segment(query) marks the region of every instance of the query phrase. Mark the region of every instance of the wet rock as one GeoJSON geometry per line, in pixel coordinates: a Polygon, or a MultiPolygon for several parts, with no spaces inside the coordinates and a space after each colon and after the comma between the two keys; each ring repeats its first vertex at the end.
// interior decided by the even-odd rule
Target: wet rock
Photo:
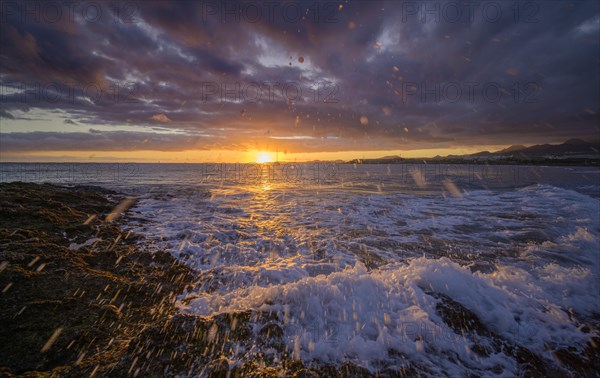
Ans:
{"type": "Polygon", "coordinates": [[[345,362],[341,367],[338,372],[338,376],[341,378],[368,378],[374,375],[367,369],[349,362],[345,362]]]}
{"type": "Polygon", "coordinates": [[[429,292],[427,293],[441,300],[436,306],[436,311],[447,325],[458,334],[468,337],[475,342],[471,350],[481,356],[487,357],[495,353],[502,353],[514,357],[519,366],[520,370],[524,376],[541,377],[548,375],[550,373],[557,373],[555,370],[547,368],[547,362],[541,357],[535,354],[523,347],[512,343],[491,331],[487,329],[477,316],[477,315],[449,297],[440,293],[435,293],[429,292]]]}
{"type": "Polygon", "coordinates": [[[475,262],[469,265],[469,269],[474,273],[479,272],[486,274],[492,273],[493,272],[497,270],[495,264],[485,261],[481,261],[479,262],[475,262]]]}
{"type": "Polygon", "coordinates": [[[283,332],[282,328],[278,325],[274,323],[269,323],[262,327],[260,331],[260,335],[265,338],[268,339],[279,338],[283,337],[283,332]]]}
{"type": "Polygon", "coordinates": [[[530,243],[537,244],[541,244],[547,241],[551,241],[553,240],[552,236],[547,233],[546,231],[542,230],[529,230],[527,231],[518,233],[518,234],[513,236],[512,239],[513,242],[530,243]]]}
{"type": "MultiPolygon", "coordinates": [[[[122,233],[118,223],[107,225],[102,219],[117,203],[106,198],[106,191],[90,187],[63,187],[25,183],[2,183],[0,187],[0,213],[10,213],[11,217],[0,217],[0,261],[6,262],[0,274],[0,287],[6,287],[10,282],[10,289],[0,296],[0,363],[1,370],[17,374],[34,375],[89,376],[93,371],[100,376],[114,376],[118,361],[134,361],[127,354],[126,345],[136,339],[149,324],[163,322],[174,310],[172,293],[181,292],[193,279],[193,274],[169,255],[153,255],[139,249],[132,241],[121,238],[119,243],[113,243],[122,233]],[[69,249],[73,236],[78,244],[98,235],[105,241],[78,249],[69,249]]],[[[129,370],[128,366],[118,373],[124,375],[129,370]]]]}
{"type": "Polygon", "coordinates": [[[208,378],[226,378],[230,376],[229,364],[227,358],[222,357],[209,362],[204,369],[202,375],[208,378]]]}
{"type": "Polygon", "coordinates": [[[575,348],[567,349],[560,349],[552,352],[552,356],[559,365],[569,370],[578,372],[581,376],[588,377],[596,377],[600,375],[600,337],[592,337],[583,351],[579,353],[575,348]]]}
{"type": "Polygon", "coordinates": [[[309,369],[303,368],[292,374],[291,377],[296,378],[320,378],[321,376],[317,371],[309,369]]]}
{"type": "Polygon", "coordinates": [[[469,332],[474,332],[480,335],[485,336],[489,335],[489,332],[474,313],[450,298],[439,293],[435,295],[442,300],[436,305],[436,310],[448,326],[458,334],[462,335],[469,332]]]}

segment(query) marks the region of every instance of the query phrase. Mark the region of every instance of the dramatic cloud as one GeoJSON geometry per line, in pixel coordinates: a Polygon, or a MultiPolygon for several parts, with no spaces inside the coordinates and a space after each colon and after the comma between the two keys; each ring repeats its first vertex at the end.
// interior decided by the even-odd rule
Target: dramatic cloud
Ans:
{"type": "Polygon", "coordinates": [[[1,143],[3,151],[157,149],[165,152],[192,149],[269,149],[289,152],[363,150],[401,150],[499,144],[557,142],[570,138],[597,139],[600,132],[599,58],[600,10],[599,2],[417,2],[409,1],[287,2],[219,2],[215,1],[147,2],[28,2],[2,1],[0,35],[1,143]],[[32,118],[56,120],[52,129],[31,126],[32,118]]]}
{"type": "Polygon", "coordinates": [[[172,120],[168,118],[165,114],[156,114],[149,118],[152,120],[163,123],[167,123],[172,122],[172,120]]]}

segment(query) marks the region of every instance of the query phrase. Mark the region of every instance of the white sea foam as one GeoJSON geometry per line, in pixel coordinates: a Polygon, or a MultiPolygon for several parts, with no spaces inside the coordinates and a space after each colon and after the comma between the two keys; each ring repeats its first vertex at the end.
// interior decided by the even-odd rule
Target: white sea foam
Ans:
{"type": "MultiPolygon", "coordinates": [[[[339,174],[324,184],[267,182],[248,185],[205,177],[197,165],[136,165],[92,178],[88,165],[80,165],[85,175],[60,177],[61,165],[13,167],[2,171],[3,181],[43,181],[105,185],[137,197],[137,202],[127,215],[129,227],[153,242],[156,249],[166,249],[201,275],[196,287],[180,296],[179,303],[183,312],[206,315],[246,309],[276,311],[283,323],[287,347],[297,357],[307,361],[353,361],[368,367],[401,364],[405,357],[426,367],[434,375],[459,376],[474,372],[479,375],[510,376],[517,374],[516,358],[498,350],[486,355],[474,352],[477,337],[455,334],[436,309],[444,294],[476,315],[486,329],[508,342],[522,346],[552,362],[552,349],[583,348],[591,336],[580,325],[597,322],[600,302],[600,169],[586,168],[487,166],[446,166],[445,177],[437,177],[438,171],[402,165],[342,165],[339,174]]],[[[70,248],[80,248],[93,240],[83,244],[72,244],[70,248]]]]}
{"type": "Polygon", "coordinates": [[[489,331],[551,360],[551,348],[583,347],[591,335],[581,331],[579,321],[599,313],[599,200],[584,194],[548,185],[534,185],[514,190],[463,190],[461,196],[436,194],[386,193],[375,194],[348,190],[323,191],[319,188],[282,189],[274,188],[209,188],[211,195],[199,188],[174,191],[167,198],[159,190],[141,195],[131,217],[133,231],[139,231],[201,273],[199,285],[178,300],[183,312],[206,315],[246,309],[276,311],[284,321],[284,330],[288,348],[305,361],[341,362],[349,359],[369,367],[390,359],[391,349],[435,371],[463,374],[471,368],[491,369],[500,366],[505,375],[516,374],[515,358],[499,353],[484,357],[471,351],[474,340],[455,334],[435,310],[440,299],[430,294],[443,293],[474,313],[489,331]]]}

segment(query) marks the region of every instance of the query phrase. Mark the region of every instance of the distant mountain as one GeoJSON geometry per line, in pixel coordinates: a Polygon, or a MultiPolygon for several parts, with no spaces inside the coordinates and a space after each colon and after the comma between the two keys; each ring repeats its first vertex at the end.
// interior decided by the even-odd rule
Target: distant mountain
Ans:
{"type": "Polygon", "coordinates": [[[489,151],[483,151],[469,155],[470,156],[476,157],[485,156],[489,156],[493,154],[489,151]]]}
{"type": "MultiPolygon", "coordinates": [[[[587,142],[580,139],[570,139],[561,144],[544,144],[527,147],[520,145],[514,145],[502,150],[492,153],[493,156],[510,156],[528,158],[559,157],[563,157],[587,155],[597,155],[600,151],[600,142],[587,142]]],[[[473,158],[479,154],[472,154],[473,158]]]]}
{"type": "Polygon", "coordinates": [[[391,155],[389,156],[385,156],[377,159],[384,160],[401,159],[403,159],[400,156],[396,155],[391,155]]]}
{"type": "Polygon", "coordinates": [[[401,162],[405,160],[399,156],[395,155],[391,156],[387,156],[379,158],[371,159],[354,159],[348,162],[348,163],[353,164],[393,164],[401,162]]]}
{"type": "Polygon", "coordinates": [[[497,154],[506,153],[522,150],[527,148],[526,146],[522,145],[512,145],[512,146],[496,152],[497,154]]]}
{"type": "Polygon", "coordinates": [[[544,144],[528,146],[517,144],[495,152],[483,151],[468,155],[450,155],[443,157],[439,155],[429,159],[406,159],[396,155],[383,157],[374,159],[354,159],[346,163],[353,164],[386,164],[407,163],[418,161],[430,160],[440,162],[467,162],[480,161],[484,162],[489,161],[501,162],[530,161],[549,161],[565,159],[569,159],[575,161],[586,161],[586,159],[596,160],[600,159],[600,140],[594,142],[590,142],[575,138],[568,140],[561,144],[544,144]]]}
{"type": "Polygon", "coordinates": [[[581,139],[573,138],[574,139],[570,139],[564,142],[563,144],[568,145],[583,145],[589,142],[586,142],[581,139]]]}

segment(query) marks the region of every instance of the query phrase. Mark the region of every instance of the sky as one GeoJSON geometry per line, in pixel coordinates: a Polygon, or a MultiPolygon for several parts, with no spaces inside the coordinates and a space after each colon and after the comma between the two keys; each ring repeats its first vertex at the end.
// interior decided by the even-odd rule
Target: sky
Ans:
{"type": "Polygon", "coordinates": [[[600,3],[596,1],[497,1],[493,2],[329,1],[134,1],[120,2],[76,1],[0,1],[0,161],[100,161],[225,162],[341,160],[387,156],[426,157],[500,149],[515,144],[559,143],[571,138],[600,139],[600,3]]]}

